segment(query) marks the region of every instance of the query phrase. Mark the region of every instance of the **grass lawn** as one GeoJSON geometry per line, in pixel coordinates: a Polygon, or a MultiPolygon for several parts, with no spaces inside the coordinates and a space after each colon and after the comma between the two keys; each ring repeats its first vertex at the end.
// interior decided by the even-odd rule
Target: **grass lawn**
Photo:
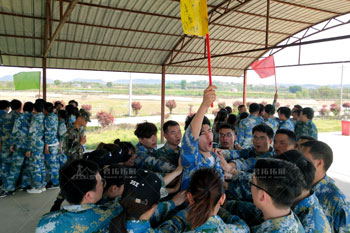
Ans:
{"type": "MultiPolygon", "coordinates": [[[[86,145],[87,149],[95,149],[100,142],[109,143],[113,143],[114,140],[118,138],[123,141],[130,141],[135,145],[138,141],[134,134],[135,126],[131,125],[122,125],[118,126],[114,126],[106,129],[94,128],[88,128],[87,133],[87,141],[86,145]]],[[[334,119],[315,119],[314,122],[317,127],[319,132],[328,132],[341,131],[341,121],[334,119]]],[[[160,138],[159,123],[158,126],[158,142],[160,145],[160,138]]],[[[183,127],[182,128],[182,132],[184,132],[183,127]]]]}

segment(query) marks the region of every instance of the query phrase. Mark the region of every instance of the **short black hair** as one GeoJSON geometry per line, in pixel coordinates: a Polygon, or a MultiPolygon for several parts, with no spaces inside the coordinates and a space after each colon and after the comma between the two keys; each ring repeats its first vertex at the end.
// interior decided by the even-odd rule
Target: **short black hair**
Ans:
{"type": "Polygon", "coordinates": [[[0,100],[0,110],[5,110],[5,109],[10,107],[10,102],[7,100],[0,100]]]}
{"type": "Polygon", "coordinates": [[[10,106],[12,110],[17,110],[21,109],[22,105],[22,102],[21,101],[17,99],[13,99],[10,103],[10,106]]]}
{"type": "Polygon", "coordinates": [[[234,131],[231,125],[227,123],[224,123],[219,126],[219,131],[222,129],[232,129],[230,130],[234,131]]]}
{"type": "Polygon", "coordinates": [[[295,110],[291,113],[295,113],[299,116],[300,116],[302,111],[300,110],[295,110]]]}
{"type": "Polygon", "coordinates": [[[302,106],[297,104],[298,105],[294,105],[294,109],[295,108],[298,110],[302,110],[303,109],[302,106]]]}
{"type": "Polygon", "coordinates": [[[256,125],[252,130],[252,134],[257,131],[258,132],[266,133],[270,140],[271,139],[272,139],[274,135],[273,129],[269,126],[265,124],[258,124],[260,125],[256,125]]]}
{"type": "Polygon", "coordinates": [[[232,108],[230,106],[226,106],[225,109],[229,115],[230,114],[232,113],[232,108]]]}
{"type": "Polygon", "coordinates": [[[42,112],[44,108],[44,105],[42,101],[36,101],[34,104],[34,108],[36,112],[42,112]]]}
{"type": "Polygon", "coordinates": [[[226,110],[224,109],[220,109],[215,118],[214,121],[218,122],[222,122],[225,121],[228,116],[228,114],[226,110]]]}
{"type": "Polygon", "coordinates": [[[237,116],[234,114],[229,114],[227,121],[227,123],[233,125],[231,126],[235,125],[235,124],[237,120],[237,116]]]}
{"type": "MultiPolygon", "coordinates": [[[[191,123],[191,122],[196,114],[192,115],[194,116],[189,116],[186,118],[185,125],[185,131],[191,123]]],[[[210,126],[211,124],[210,125],[210,120],[205,116],[204,116],[202,124],[202,127],[205,123],[206,124],[210,126]]]]}
{"type": "Polygon", "coordinates": [[[287,161],[296,164],[299,169],[303,175],[304,179],[304,189],[309,190],[311,190],[316,170],[314,166],[311,161],[304,156],[303,153],[297,150],[290,150],[286,152],[285,152],[280,155],[279,155],[278,159],[286,160],[287,161]]]}
{"type": "Polygon", "coordinates": [[[270,115],[274,115],[275,113],[275,107],[273,105],[269,104],[268,103],[265,107],[265,112],[270,115]]]}
{"type": "Polygon", "coordinates": [[[46,102],[44,106],[44,108],[48,113],[52,113],[54,108],[53,104],[49,102],[46,102]]]}
{"type": "Polygon", "coordinates": [[[62,105],[61,101],[55,101],[54,104],[55,109],[58,105],[61,105],[63,108],[63,103],[62,105]]]}
{"type": "Polygon", "coordinates": [[[247,106],[243,104],[238,106],[238,110],[239,110],[244,107],[245,107],[247,106]]]}
{"type": "Polygon", "coordinates": [[[291,115],[291,111],[290,108],[283,106],[285,107],[281,107],[278,109],[278,113],[285,115],[286,118],[289,119],[291,115]]]}
{"type": "Polygon", "coordinates": [[[333,152],[331,148],[325,143],[321,141],[308,141],[301,144],[304,148],[309,148],[309,152],[312,156],[313,159],[319,159],[323,160],[324,164],[324,171],[327,171],[331,165],[333,161],[333,152]]]}
{"type": "Polygon", "coordinates": [[[260,105],[256,103],[253,103],[249,105],[249,112],[250,114],[254,113],[259,112],[260,108],[260,105]]]}
{"type": "Polygon", "coordinates": [[[66,121],[68,116],[67,115],[67,111],[65,110],[62,110],[58,111],[58,117],[59,117],[65,121],[66,121]]]}
{"type": "Polygon", "coordinates": [[[33,103],[29,101],[30,102],[25,102],[24,106],[23,107],[23,111],[26,112],[32,112],[34,107],[34,104],[33,103]]]}
{"type": "Polygon", "coordinates": [[[260,114],[265,110],[265,106],[263,104],[259,104],[259,114],[260,114]]]}
{"type": "Polygon", "coordinates": [[[317,141],[317,139],[311,136],[303,135],[301,136],[300,136],[298,141],[301,140],[316,141],[317,141]]]}
{"type": "Polygon", "coordinates": [[[109,187],[113,185],[115,185],[118,187],[119,187],[124,184],[126,172],[125,172],[127,168],[123,166],[117,164],[113,164],[101,170],[101,175],[106,181],[106,185],[104,189],[104,190],[108,190],[109,187]]]}
{"type": "Polygon", "coordinates": [[[276,207],[279,208],[291,207],[295,200],[301,193],[302,189],[304,185],[304,178],[298,167],[294,164],[280,159],[265,158],[257,160],[254,171],[257,185],[265,189],[271,197],[276,207]]]}
{"type": "Polygon", "coordinates": [[[296,135],[293,131],[286,129],[280,129],[276,131],[275,135],[279,134],[283,134],[288,136],[288,138],[289,144],[294,145],[296,145],[296,135]]]}
{"type": "Polygon", "coordinates": [[[74,204],[80,204],[82,201],[84,196],[88,191],[95,190],[97,182],[96,175],[98,173],[99,169],[98,165],[91,161],[81,159],[77,159],[67,163],[60,169],[59,174],[59,182],[62,194],[69,203],[74,204]]]}
{"type": "Polygon", "coordinates": [[[163,132],[166,133],[168,132],[168,128],[171,127],[175,126],[179,126],[179,123],[175,121],[171,120],[169,120],[164,123],[162,129],[163,127],[163,132]]]}
{"type": "Polygon", "coordinates": [[[78,107],[78,102],[74,100],[70,100],[68,103],[68,105],[71,105],[72,103],[76,104],[76,107],[78,107]]]}
{"type": "Polygon", "coordinates": [[[157,134],[157,128],[155,124],[148,122],[143,122],[145,123],[140,123],[136,125],[136,130],[134,132],[135,136],[137,136],[139,138],[148,138],[152,137],[152,136],[157,134]]]}
{"type": "Polygon", "coordinates": [[[308,107],[304,108],[303,107],[302,112],[303,114],[307,116],[306,117],[310,120],[312,120],[314,116],[314,110],[312,108],[308,107]]]}
{"type": "Polygon", "coordinates": [[[248,117],[249,115],[250,114],[246,112],[242,112],[239,116],[239,120],[242,120],[248,117]]]}

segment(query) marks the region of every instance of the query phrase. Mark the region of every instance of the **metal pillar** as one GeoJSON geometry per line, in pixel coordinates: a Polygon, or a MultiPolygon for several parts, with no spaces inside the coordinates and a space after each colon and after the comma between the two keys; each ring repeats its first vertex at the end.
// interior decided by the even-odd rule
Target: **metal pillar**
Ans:
{"type": "MultiPolygon", "coordinates": [[[[164,123],[165,113],[165,67],[166,66],[162,65],[162,73],[161,90],[161,130],[164,123]]],[[[162,129],[161,131],[161,142],[163,145],[164,141],[164,137],[162,129]]]]}
{"type": "Polygon", "coordinates": [[[247,70],[244,70],[244,75],[243,90],[243,104],[246,105],[247,88],[247,70]]]}

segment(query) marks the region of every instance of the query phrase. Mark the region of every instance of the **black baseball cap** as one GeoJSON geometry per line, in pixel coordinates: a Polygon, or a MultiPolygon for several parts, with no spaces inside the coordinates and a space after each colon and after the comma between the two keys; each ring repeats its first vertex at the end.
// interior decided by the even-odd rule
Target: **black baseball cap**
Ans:
{"type": "Polygon", "coordinates": [[[139,169],[134,177],[125,180],[124,189],[122,196],[122,198],[142,205],[151,206],[159,202],[161,195],[161,191],[162,183],[159,177],[154,173],[150,171],[139,169]]]}

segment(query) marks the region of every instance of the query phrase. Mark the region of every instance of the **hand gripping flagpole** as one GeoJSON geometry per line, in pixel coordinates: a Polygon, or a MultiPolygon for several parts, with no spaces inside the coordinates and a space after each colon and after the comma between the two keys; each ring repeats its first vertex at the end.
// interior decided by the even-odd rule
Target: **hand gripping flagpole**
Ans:
{"type": "MultiPolygon", "coordinates": [[[[209,79],[209,83],[210,87],[212,85],[212,81],[211,66],[210,50],[209,35],[207,32],[206,37],[207,52],[208,62],[208,67],[209,79]]],[[[213,103],[211,103],[211,107],[213,107],[213,103]]]]}

